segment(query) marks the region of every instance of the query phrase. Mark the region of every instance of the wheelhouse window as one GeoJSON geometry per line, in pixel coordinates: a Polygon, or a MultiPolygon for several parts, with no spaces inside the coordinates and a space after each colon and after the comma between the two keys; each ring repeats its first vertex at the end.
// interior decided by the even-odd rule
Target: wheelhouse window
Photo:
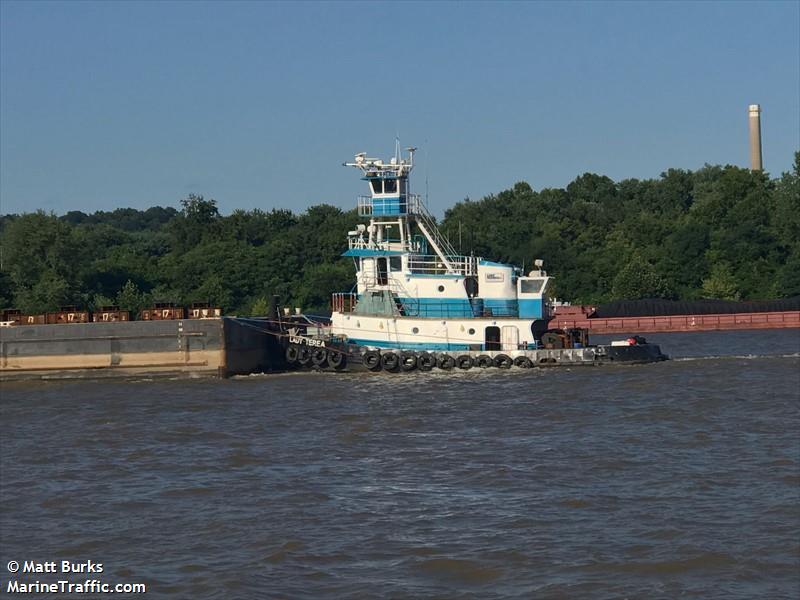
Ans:
{"type": "Polygon", "coordinates": [[[531,280],[527,279],[522,279],[520,282],[520,293],[540,293],[545,279],[535,279],[531,280]]]}
{"type": "Polygon", "coordinates": [[[383,193],[383,179],[372,179],[370,182],[374,194],[379,194],[383,193]]]}
{"type": "Polygon", "coordinates": [[[385,179],[384,182],[384,193],[397,193],[397,179],[385,179]]]}
{"type": "Polygon", "coordinates": [[[395,257],[390,257],[389,261],[390,271],[394,272],[398,272],[402,270],[402,260],[400,256],[393,256],[395,257]]]}

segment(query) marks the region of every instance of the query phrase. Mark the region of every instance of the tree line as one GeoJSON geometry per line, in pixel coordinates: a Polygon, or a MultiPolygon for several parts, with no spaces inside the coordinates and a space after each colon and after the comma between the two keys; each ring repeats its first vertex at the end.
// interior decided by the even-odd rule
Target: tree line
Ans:
{"type": "MultiPolygon", "coordinates": [[[[797,152],[793,170],[777,178],[738,167],[708,165],[696,171],[669,169],[657,179],[613,181],[607,177],[589,173],[579,176],[564,189],[533,190],[525,181],[477,201],[463,200],[448,210],[439,226],[461,252],[531,267],[535,258],[545,259],[545,267],[555,278],[559,298],[576,303],[601,303],[613,300],[639,298],[761,300],[800,296],[800,156],[797,152]]],[[[112,304],[135,313],[156,302],[206,302],[223,307],[226,314],[265,315],[271,297],[277,294],[285,305],[302,307],[309,312],[326,313],[331,292],[351,290],[354,282],[353,262],[340,256],[346,246],[346,233],[360,220],[355,212],[318,204],[299,215],[287,210],[237,210],[226,216],[220,214],[215,201],[194,195],[181,200],[181,208],[120,209],[89,214],[74,210],[62,216],[41,212],[0,216],[0,306],[18,308],[27,313],[40,313],[70,304],[93,310],[112,304]]]]}

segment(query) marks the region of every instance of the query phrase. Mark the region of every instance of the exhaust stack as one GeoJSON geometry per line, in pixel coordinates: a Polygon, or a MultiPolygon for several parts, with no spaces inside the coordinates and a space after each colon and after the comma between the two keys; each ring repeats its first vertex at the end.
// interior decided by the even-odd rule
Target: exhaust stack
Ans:
{"type": "Polygon", "coordinates": [[[759,104],[751,104],[749,107],[749,129],[750,153],[751,171],[762,171],[762,158],[761,135],[761,130],[760,119],[761,109],[759,104]]]}

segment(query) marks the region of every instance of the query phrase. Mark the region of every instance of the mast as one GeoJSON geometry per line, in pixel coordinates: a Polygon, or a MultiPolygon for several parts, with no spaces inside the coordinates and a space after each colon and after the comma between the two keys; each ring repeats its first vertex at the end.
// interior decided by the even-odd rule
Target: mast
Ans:
{"type": "Polygon", "coordinates": [[[370,217],[370,225],[366,229],[369,235],[367,247],[387,250],[392,249],[386,233],[387,228],[397,225],[400,233],[400,250],[414,254],[411,232],[411,224],[415,223],[448,274],[459,274],[460,270],[453,264],[457,254],[449,241],[438,230],[432,216],[428,212],[419,195],[410,193],[410,173],[414,166],[414,157],[415,147],[406,148],[407,158],[401,156],[399,143],[396,139],[395,155],[387,164],[380,159],[368,157],[366,153],[356,154],[353,162],[346,162],[342,165],[358,168],[370,187],[370,196],[359,197],[358,202],[359,215],[370,217]]]}

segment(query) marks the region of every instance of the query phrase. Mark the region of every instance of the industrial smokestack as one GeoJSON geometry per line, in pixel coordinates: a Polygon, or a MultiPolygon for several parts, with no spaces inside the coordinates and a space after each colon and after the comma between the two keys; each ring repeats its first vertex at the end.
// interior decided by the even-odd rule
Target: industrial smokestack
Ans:
{"type": "Polygon", "coordinates": [[[751,104],[749,107],[749,126],[750,154],[751,170],[756,171],[762,171],[762,166],[761,130],[760,121],[761,109],[759,104],[751,104]]]}

